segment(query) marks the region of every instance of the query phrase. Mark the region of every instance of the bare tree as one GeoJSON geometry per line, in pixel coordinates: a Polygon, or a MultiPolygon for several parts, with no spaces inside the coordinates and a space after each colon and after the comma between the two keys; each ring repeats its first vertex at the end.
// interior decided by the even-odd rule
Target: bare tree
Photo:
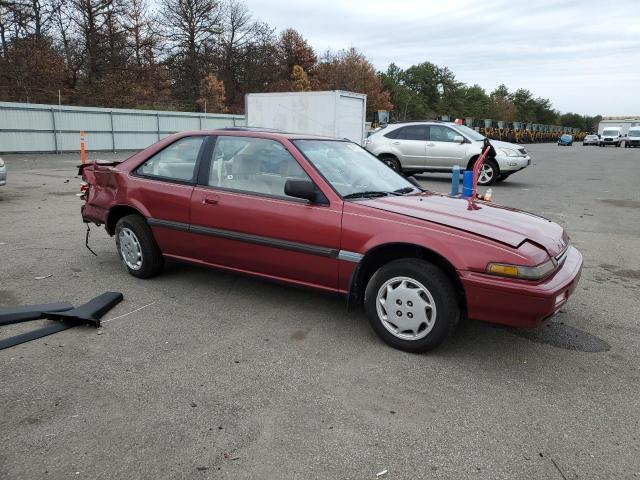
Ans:
{"type": "Polygon", "coordinates": [[[162,19],[170,52],[169,63],[174,74],[174,92],[178,98],[193,107],[199,96],[199,89],[204,73],[211,62],[211,57],[218,38],[221,32],[220,26],[222,15],[221,4],[216,0],[164,0],[162,19]]]}
{"type": "Polygon", "coordinates": [[[127,45],[131,58],[137,67],[140,68],[150,64],[155,63],[156,53],[159,47],[159,28],[157,20],[150,10],[147,0],[125,0],[123,6],[122,25],[127,35],[127,45]]]}

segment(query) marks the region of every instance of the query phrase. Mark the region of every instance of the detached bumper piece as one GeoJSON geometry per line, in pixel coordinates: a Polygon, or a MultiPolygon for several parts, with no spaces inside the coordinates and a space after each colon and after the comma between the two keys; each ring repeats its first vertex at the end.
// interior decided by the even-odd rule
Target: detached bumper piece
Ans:
{"type": "Polygon", "coordinates": [[[0,308],[0,326],[6,325],[44,318],[43,312],[57,312],[70,310],[74,308],[70,303],[65,302],[61,303],[54,303],[38,305],[31,305],[15,307],[0,308]]]}
{"type": "Polygon", "coordinates": [[[107,292],[74,309],[71,304],[62,303],[25,306],[0,309],[0,326],[45,318],[58,321],[35,330],[0,340],[0,350],[56,333],[80,325],[87,324],[96,327],[100,327],[100,318],[123,299],[122,293],[116,292],[107,292]]]}
{"type": "Polygon", "coordinates": [[[96,327],[100,327],[100,318],[121,301],[123,300],[123,294],[119,292],[106,292],[81,306],[68,311],[53,311],[43,312],[44,317],[54,320],[60,320],[70,322],[75,322],[79,324],[88,324],[96,327]]]}

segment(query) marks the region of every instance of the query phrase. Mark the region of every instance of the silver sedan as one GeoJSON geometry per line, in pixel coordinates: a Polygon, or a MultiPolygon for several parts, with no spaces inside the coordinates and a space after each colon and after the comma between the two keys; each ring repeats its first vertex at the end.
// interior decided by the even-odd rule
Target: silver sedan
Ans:
{"type": "Polygon", "coordinates": [[[6,184],[7,173],[6,166],[2,158],[0,158],[0,186],[2,186],[6,184]]]}
{"type": "Polygon", "coordinates": [[[599,138],[598,135],[593,134],[589,134],[584,137],[583,141],[583,145],[587,146],[588,145],[592,145],[597,146],[599,142],[599,138]]]}

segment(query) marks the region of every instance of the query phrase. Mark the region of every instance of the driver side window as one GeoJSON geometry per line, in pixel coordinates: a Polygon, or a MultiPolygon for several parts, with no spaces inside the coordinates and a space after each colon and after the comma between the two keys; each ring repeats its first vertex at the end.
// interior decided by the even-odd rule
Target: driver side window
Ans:
{"type": "Polygon", "coordinates": [[[430,128],[430,141],[447,142],[454,142],[454,137],[460,134],[458,134],[450,128],[438,125],[433,127],[433,124],[430,128]]]}

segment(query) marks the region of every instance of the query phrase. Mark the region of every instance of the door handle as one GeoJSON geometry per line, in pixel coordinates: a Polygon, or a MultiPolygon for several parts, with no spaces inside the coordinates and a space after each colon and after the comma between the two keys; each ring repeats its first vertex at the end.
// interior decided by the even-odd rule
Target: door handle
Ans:
{"type": "Polygon", "coordinates": [[[402,143],[399,141],[393,141],[392,144],[396,145],[400,145],[402,143]]]}
{"type": "Polygon", "coordinates": [[[203,204],[212,205],[217,205],[219,201],[219,197],[217,196],[205,196],[203,200],[203,204]]]}

